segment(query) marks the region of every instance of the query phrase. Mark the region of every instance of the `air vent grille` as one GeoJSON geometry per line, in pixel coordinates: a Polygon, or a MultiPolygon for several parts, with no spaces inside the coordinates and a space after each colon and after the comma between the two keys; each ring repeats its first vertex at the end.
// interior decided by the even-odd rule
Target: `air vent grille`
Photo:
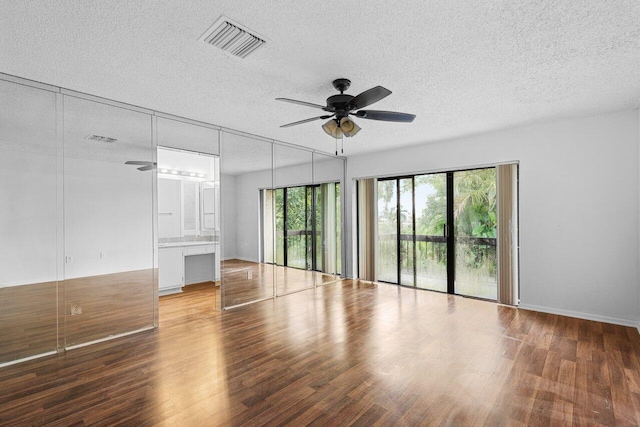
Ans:
{"type": "Polygon", "coordinates": [[[226,18],[221,18],[205,33],[201,39],[207,43],[212,45],[240,58],[244,58],[264,44],[265,40],[253,34],[248,30],[233,22],[226,18]]]}
{"type": "Polygon", "coordinates": [[[112,143],[116,141],[117,141],[117,139],[103,136],[95,135],[89,135],[85,138],[88,140],[106,143],[112,143]]]}

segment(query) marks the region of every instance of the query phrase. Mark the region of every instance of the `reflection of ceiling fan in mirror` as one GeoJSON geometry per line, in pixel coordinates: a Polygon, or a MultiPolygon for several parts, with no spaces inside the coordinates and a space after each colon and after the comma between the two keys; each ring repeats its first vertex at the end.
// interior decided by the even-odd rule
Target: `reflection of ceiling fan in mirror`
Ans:
{"type": "Polygon", "coordinates": [[[136,168],[140,171],[145,171],[155,169],[157,168],[157,163],[155,162],[143,161],[126,161],[125,164],[128,165],[138,165],[143,167],[136,168]]]}
{"type": "Polygon", "coordinates": [[[331,119],[322,126],[324,131],[335,138],[340,138],[344,135],[348,137],[354,136],[361,128],[347,116],[352,115],[363,119],[394,122],[412,122],[416,115],[390,111],[372,110],[360,110],[382,99],[393,93],[380,85],[354,96],[343,93],[350,87],[350,80],[343,78],[333,80],[333,86],[341,94],[330,96],[326,101],[326,106],[285,98],[275,98],[278,100],[321,109],[331,114],[307,119],[283,125],[279,127],[288,127],[322,119],[331,119]]]}

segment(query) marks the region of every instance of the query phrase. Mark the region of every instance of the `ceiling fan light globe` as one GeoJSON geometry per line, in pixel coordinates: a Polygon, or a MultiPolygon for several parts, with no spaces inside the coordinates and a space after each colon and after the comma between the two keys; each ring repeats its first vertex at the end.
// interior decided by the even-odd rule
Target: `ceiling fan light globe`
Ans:
{"type": "Polygon", "coordinates": [[[322,127],[325,132],[329,135],[335,138],[339,138],[342,137],[343,133],[342,129],[339,126],[337,121],[333,119],[332,119],[328,121],[322,126],[322,127]]]}
{"type": "Polygon", "coordinates": [[[340,128],[344,134],[344,135],[348,137],[352,137],[356,135],[361,129],[357,124],[348,118],[347,117],[343,117],[340,121],[340,128]]]}

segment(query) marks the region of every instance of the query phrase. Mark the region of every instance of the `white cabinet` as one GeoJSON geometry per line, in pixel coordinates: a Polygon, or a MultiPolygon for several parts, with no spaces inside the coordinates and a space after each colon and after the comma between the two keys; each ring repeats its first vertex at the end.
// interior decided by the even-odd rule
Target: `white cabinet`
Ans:
{"type": "Polygon", "coordinates": [[[165,295],[171,293],[180,292],[184,282],[184,262],[183,247],[166,247],[164,248],[159,248],[158,257],[159,275],[158,279],[159,287],[159,295],[165,295]]]}
{"type": "Polygon", "coordinates": [[[182,221],[182,236],[196,235],[200,235],[200,223],[199,215],[200,197],[200,183],[193,181],[181,181],[182,191],[182,209],[181,213],[182,221]]]}
{"type": "Polygon", "coordinates": [[[181,237],[181,219],[182,215],[181,202],[181,181],[178,180],[158,178],[158,229],[160,238],[166,238],[181,237]]]}
{"type": "Polygon", "coordinates": [[[216,207],[219,206],[219,183],[211,181],[212,182],[201,182],[201,188],[202,226],[202,231],[219,231],[220,225],[219,215],[216,207]]]}
{"type": "Polygon", "coordinates": [[[159,287],[159,295],[165,295],[182,291],[183,286],[189,284],[220,280],[219,242],[205,243],[184,243],[172,243],[159,247],[158,258],[159,275],[158,279],[159,287]]]}

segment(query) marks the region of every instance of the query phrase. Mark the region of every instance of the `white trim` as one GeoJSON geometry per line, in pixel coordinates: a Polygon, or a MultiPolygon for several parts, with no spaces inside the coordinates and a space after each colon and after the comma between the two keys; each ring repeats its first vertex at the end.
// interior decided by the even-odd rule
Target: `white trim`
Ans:
{"type": "Polygon", "coordinates": [[[178,286],[169,288],[165,288],[158,291],[158,296],[162,296],[171,295],[183,292],[182,287],[182,285],[178,286]]]}
{"type": "Polygon", "coordinates": [[[24,78],[3,73],[0,73],[0,80],[14,83],[26,86],[40,89],[52,92],[60,93],[60,89],[59,87],[35,81],[24,78]]]}
{"type": "Polygon", "coordinates": [[[260,264],[260,262],[254,259],[245,258],[239,257],[226,257],[221,261],[226,261],[237,260],[254,263],[259,264],[260,264]]]}
{"type": "Polygon", "coordinates": [[[60,93],[64,95],[98,103],[108,105],[115,107],[129,110],[149,115],[153,115],[154,111],[152,110],[122,102],[109,99],[64,88],[60,88],[60,93]]]}
{"type": "Polygon", "coordinates": [[[372,179],[377,179],[396,178],[414,175],[436,174],[441,173],[466,171],[467,170],[482,169],[493,168],[497,166],[513,164],[520,165],[520,160],[509,160],[507,161],[503,161],[492,163],[469,165],[461,165],[444,168],[438,168],[427,170],[422,170],[398,173],[385,174],[376,176],[367,176],[351,177],[355,180],[372,179]]]}
{"type": "Polygon", "coordinates": [[[66,347],[66,351],[76,349],[107,341],[135,334],[141,332],[152,330],[156,328],[155,326],[150,326],[127,332],[111,335],[107,337],[87,342],[66,347]]]}
{"type": "Polygon", "coordinates": [[[640,322],[632,320],[612,317],[586,313],[547,307],[524,304],[519,304],[517,308],[531,311],[535,311],[545,313],[559,315],[581,319],[613,324],[638,328],[640,334],[640,322]]]}
{"type": "Polygon", "coordinates": [[[0,368],[6,367],[12,365],[28,361],[48,356],[57,354],[57,351],[48,351],[50,352],[41,353],[36,355],[10,361],[8,362],[0,363],[0,368]]]}
{"type": "Polygon", "coordinates": [[[154,116],[158,117],[171,120],[193,125],[195,126],[204,127],[215,130],[220,130],[220,126],[205,122],[180,116],[170,114],[157,111],[154,111],[154,116]]]}

